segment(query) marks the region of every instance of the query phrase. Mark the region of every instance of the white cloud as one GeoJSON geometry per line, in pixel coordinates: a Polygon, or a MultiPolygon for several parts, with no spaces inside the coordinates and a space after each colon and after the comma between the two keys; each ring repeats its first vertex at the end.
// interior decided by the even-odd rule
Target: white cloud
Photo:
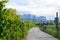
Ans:
{"type": "Polygon", "coordinates": [[[23,11],[32,12],[30,13],[38,16],[45,16],[49,19],[50,18],[51,19],[55,17],[55,12],[58,11],[59,7],[60,9],[60,0],[16,0],[18,1],[14,0],[13,1],[11,0],[10,1],[7,5],[6,7],[8,8],[12,7],[10,8],[14,8],[20,11],[23,11]],[[11,2],[12,2],[12,3],[11,4],[11,2]],[[20,2],[21,2],[21,3],[20,4],[20,2]],[[26,5],[25,6],[25,4],[26,4],[26,5]]]}

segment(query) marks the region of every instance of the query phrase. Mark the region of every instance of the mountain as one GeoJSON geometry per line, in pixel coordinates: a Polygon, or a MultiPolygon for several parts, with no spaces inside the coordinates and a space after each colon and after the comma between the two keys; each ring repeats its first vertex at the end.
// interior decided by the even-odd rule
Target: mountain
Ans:
{"type": "Polygon", "coordinates": [[[44,23],[48,22],[47,21],[46,17],[42,16],[37,17],[37,16],[29,14],[23,14],[25,15],[21,15],[22,22],[23,21],[28,20],[34,22],[44,23]]]}

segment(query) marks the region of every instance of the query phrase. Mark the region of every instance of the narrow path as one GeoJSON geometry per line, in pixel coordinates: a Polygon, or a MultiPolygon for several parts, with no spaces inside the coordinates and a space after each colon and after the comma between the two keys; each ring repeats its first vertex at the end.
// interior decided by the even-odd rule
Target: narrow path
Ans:
{"type": "Polygon", "coordinates": [[[27,36],[27,39],[25,40],[59,40],[55,38],[50,35],[48,35],[48,34],[43,32],[40,30],[38,29],[40,28],[34,27],[36,28],[32,28],[29,32],[27,36]]]}

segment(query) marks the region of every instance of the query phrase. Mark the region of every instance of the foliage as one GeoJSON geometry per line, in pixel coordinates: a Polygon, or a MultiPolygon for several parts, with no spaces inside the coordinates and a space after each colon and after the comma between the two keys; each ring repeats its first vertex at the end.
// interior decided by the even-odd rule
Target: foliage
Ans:
{"type": "MultiPolygon", "coordinates": [[[[46,25],[48,26],[47,29],[44,30],[44,32],[45,32],[59,39],[60,39],[60,31],[59,29],[59,33],[57,33],[56,26],[54,25],[46,25]]],[[[59,27],[60,29],[60,24],[59,23],[59,27]]],[[[41,30],[41,27],[40,28],[41,30]]]]}
{"type": "Polygon", "coordinates": [[[8,1],[2,0],[4,1],[0,1],[0,40],[21,40],[21,35],[22,37],[21,33],[22,34],[20,23],[21,25],[21,20],[19,16],[16,14],[16,10],[11,8],[7,9],[3,7],[5,7],[5,3],[8,1]]]}
{"type": "Polygon", "coordinates": [[[27,35],[29,30],[33,27],[35,27],[35,23],[33,22],[28,21],[24,21],[24,36],[26,36],[27,35]]]}
{"type": "Polygon", "coordinates": [[[26,21],[22,22],[20,18],[21,17],[16,14],[16,10],[11,8],[7,9],[6,7],[5,9],[5,3],[9,2],[7,1],[9,0],[3,0],[1,1],[0,2],[0,40],[21,40],[21,39],[23,35],[26,36],[28,32],[29,29],[35,26],[35,23],[28,21],[26,21]],[[24,31],[24,35],[23,33],[24,31]]]}

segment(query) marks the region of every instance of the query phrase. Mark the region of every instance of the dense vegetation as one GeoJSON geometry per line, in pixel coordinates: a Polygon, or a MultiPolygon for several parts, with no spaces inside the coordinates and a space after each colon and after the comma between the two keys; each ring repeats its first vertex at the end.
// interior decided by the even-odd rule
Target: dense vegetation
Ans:
{"type": "Polygon", "coordinates": [[[5,4],[9,1],[5,0],[1,0],[3,1],[0,1],[0,40],[21,40],[22,36],[26,36],[27,33],[29,29],[33,27],[35,24],[33,22],[27,21],[22,22],[20,18],[20,16],[18,16],[16,10],[11,8],[7,9],[6,7],[5,9],[5,4]]]}
{"type": "Polygon", "coordinates": [[[24,36],[26,36],[29,30],[30,28],[31,30],[31,28],[36,26],[34,22],[26,21],[24,23],[24,36]]]}
{"type": "Polygon", "coordinates": [[[6,7],[5,9],[5,4],[7,1],[8,0],[3,0],[1,1],[0,2],[0,39],[3,40],[13,40],[11,39],[16,40],[21,40],[20,35],[21,37],[22,32],[21,34],[21,28],[20,27],[21,21],[19,17],[16,13],[16,10],[11,8],[7,9],[6,7]],[[17,33],[18,33],[18,34],[17,35],[17,33]]]}
{"type": "Polygon", "coordinates": [[[40,30],[41,30],[57,38],[60,40],[60,24],[58,25],[59,29],[59,32],[57,33],[56,25],[45,25],[41,27],[40,26],[40,30]],[[47,26],[46,30],[45,28],[44,30],[44,26],[47,26]]]}

